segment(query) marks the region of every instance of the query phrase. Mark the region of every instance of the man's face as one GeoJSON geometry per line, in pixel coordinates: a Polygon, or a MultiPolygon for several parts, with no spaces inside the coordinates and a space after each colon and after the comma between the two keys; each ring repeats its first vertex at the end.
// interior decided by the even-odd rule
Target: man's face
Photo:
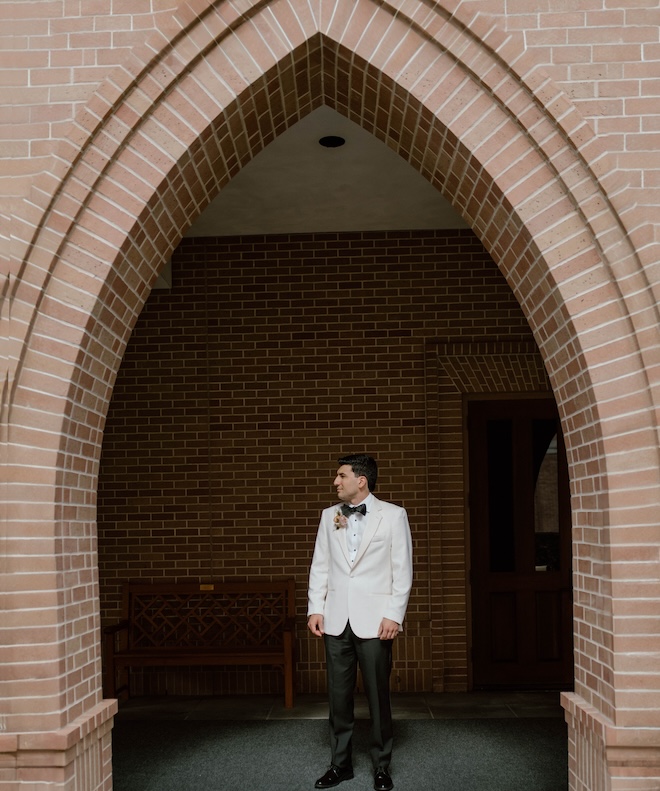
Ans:
{"type": "Polygon", "coordinates": [[[366,496],[366,485],[364,476],[356,476],[350,465],[343,465],[338,469],[334,484],[337,490],[338,498],[342,501],[348,503],[360,502],[366,496]]]}

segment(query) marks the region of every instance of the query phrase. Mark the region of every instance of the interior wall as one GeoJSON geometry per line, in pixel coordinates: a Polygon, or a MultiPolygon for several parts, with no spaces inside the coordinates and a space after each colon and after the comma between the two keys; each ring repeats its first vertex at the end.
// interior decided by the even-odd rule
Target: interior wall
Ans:
{"type": "MultiPolygon", "coordinates": [[[[429,407],[443,397],[436,377],[428,377],[427,349],[441,339],[490,342],[520,339],[535,347],[523,313],[502,275],[472,230],[347,233],[184,239],[172,257],[172,290],[152,292],[130,340],[116,382],[105,431],[99,481],[98,514],[102,614],[105,624],[120,616],[120,584],[127,579],[169,580],[295,577],[297,587],[298,685],[301,692],[325,691],[322,648],[305,629],[307,576],[320,510],[335,500],[332,482],[339,454],[365,450],[377,456],[382,469],[376,494],[407,507],[414,536],[416,572],[404,639],[398,641],[393,688],[404,692],[467,688],[465,542],[452,500],[444,514],[431,511],[435,503],[461,495],[462,453],[446,446],[440,459],[429,448],[449,428],[460,436],[462,415],[451,411],[439,422],[429,422],[429,407]],[[445,592],[436,567],[445,562],[452,570],[450,586],[445,592]],[[447,629],[442,629],[439,609],[448,611],[447,629]],[[454,492],[442,487],[453,480],[454,492]]],[[[280,685],[277,673],[172,671],[137,677],[135,691],[147,693],[269,692],[280,685]]],[[[509,390],[547,387],[540,355],[535,350],[536,370],[510,369],[509,390]]],[[[484,390],[506,368],[496,359],[494,376],[488,377],[488,355],[479,360],[484,390]]]]}

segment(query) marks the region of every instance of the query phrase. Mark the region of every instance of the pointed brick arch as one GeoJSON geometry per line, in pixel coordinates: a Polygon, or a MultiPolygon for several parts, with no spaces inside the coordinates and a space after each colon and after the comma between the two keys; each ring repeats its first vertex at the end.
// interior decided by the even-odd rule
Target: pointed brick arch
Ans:
{"type": "MultiPolygon", "coordinates": [[[[580,697],[616,722],[618,704],[625,703],[625,725],[644,720],[643,703],[616,691],[615,635],[617,603],[608,593],[592,597],[592,548],[597,545],[602,579],[617,585],[620,555],[612,551],[611,531],[653,521],[651,491],[657,495],[659,466],[653,383],[648,380],[658,342],[658,312],[634,240],[640,235],[623,187],[584,120],[555,86],[528,63],[518,42],[445,5],[377,3],[367,0],[318,3],[318,16],[299,0],[256,3],[240,14],[228,3],[201,0],[184,5],[142,48],[126,68],[111,75],[80,114],[49,175],[38,182],[17,231],[16,254],[22,262],[14,285],[12,315],[13,359],[9,408],[11,465],[16,489],[15,524],[29,518],[53,551],[46,556],[54,628],[88,618],[71,592],[84,588],[88,603],[96,597],[94,567],[81,571],[62,562],[75,535],[79,553],[93,558],[95,482],[105,413],[126,342],[161,265],[192,221],[236,172],[283,131],[320,104],[328,104],[384,141],[436,186],[473,227],[509,281],[535,333],[563,418],[573,482],[576,545],[587,562],[576,574],[578,614],[585,624],[597,616],[600,629],[582,632],[577,652],[600,660],[578,665],[576,681],[580,697]],[[43,470],[38,504],[20,489],[33,483],[27,465],[43,470]]],[[[100,703],[98,656],[78,639],[53,639],[49,660],[66,664],[50,703],[47,728],[60,728],[100,703]]],[[[15,717],[16,730],[31,730],[35,720],[28,714],[15,717]]],[[[21,565],[29,573],[35,564],[28,556],[21,565]]]]}

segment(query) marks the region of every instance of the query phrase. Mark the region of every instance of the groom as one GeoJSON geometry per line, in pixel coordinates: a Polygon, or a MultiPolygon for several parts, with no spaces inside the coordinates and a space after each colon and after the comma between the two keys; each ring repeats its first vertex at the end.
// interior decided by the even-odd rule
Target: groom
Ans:
{"type": "Polygon", "coordinates": [[[328,685],[331,750],[331,767],[315,784],[316,789],[326,789],[353,778],[352,757],[352,736],[354,716],[354,693],[359,665],[369,706],[371,721],[371,757],[374,770],[374,790],[388,791],[394,787],[389,773],[393,736],[389,686],[393,641],[401,630],[412,584],[412,540],[407,515],[403,508],[376,498],[373,493],[377,478],[377,462],[368,455],[356,454],[341,457],[334,484],[341,503],[325,509],[322,513],[309,575],[308,606],[308,627],[313,634],[324,639],[328,685]]]}

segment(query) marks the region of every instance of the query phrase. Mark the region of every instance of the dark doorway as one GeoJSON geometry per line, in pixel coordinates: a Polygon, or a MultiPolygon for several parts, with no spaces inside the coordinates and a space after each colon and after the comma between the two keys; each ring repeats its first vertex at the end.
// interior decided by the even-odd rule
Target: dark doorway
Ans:
{"type": "Polygon", "coordinates": [[[472,675],[474,689],[513,688],[571,688],[573,682],[570,494],[565,450],[555,402],[546,398],[501,400],[472,400],[468,402],[470,532],[472,623],[472,675]]]}

